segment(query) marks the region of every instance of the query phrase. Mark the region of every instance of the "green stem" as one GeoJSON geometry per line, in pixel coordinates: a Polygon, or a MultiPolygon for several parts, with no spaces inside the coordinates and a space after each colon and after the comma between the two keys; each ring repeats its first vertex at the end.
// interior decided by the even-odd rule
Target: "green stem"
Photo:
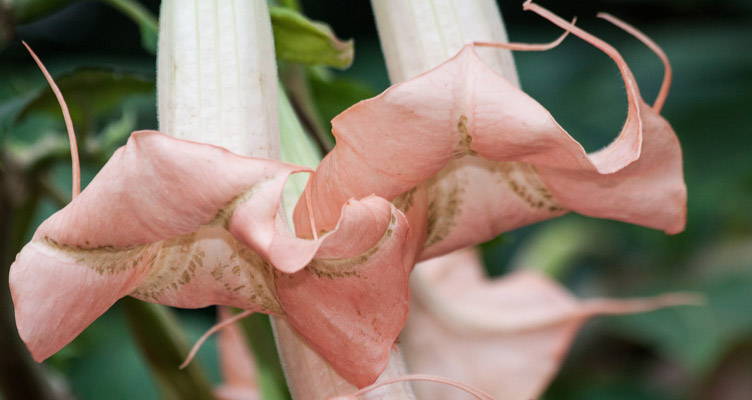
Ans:
{"type": "Polygon", "coordinates": [[[178,368],[188,353],[188,344],[172,312],[164,306],[140,301],[130,297],[121,300],[131,331],[157,380],[164,399],[194,399],[199,400],[214,399],[211,385],[196,360],[182,370],[178,368]]]}
{"type": "Polygon", "coordinates": [[[274,337],[268,315],[256,313],[240,321],[243,330],[256,359],[258,379],[260,391],[260,398],[267,400],[282,400],[291,398],[277,351],[274,337]]]}

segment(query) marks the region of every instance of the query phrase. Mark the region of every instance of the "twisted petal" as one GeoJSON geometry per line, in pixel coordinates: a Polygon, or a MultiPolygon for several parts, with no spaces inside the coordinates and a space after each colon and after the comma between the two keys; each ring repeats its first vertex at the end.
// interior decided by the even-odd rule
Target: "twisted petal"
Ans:
{"type": "MultiPolygon", "coordinates": [[[[590,317],[600,314],[619,314],[649,311],[660,307],[697,302],[695,296],[678,294],[648,298],[624,300],[595,299],[582,301],[575,298],[559,285],[542,275],[529,271],[518,272],[502,279],[492,280],[487,279],[475,250],[467,249],[419,264],[414,271],[414,300],[409,321],[401,339],[409,367],[416,372],[448,377],[486,391],[497,399],[522,400],[538,398],[556,372],[580,326],[590,317]]],[[[419,397],[441,400],[452,398],[442,388],[426,385],[417,387],[419,397]]]]}
{"type": "Polygon", "coordinates": [[[407,219],[388,202],[378,197],[370,197],[360,201],[350,201],[340,224],[339,233],[321,247],[318,256],[308,267],[294,274],[280,276],[277,280],[277,290],[280,303],[287,313],[287,320],[334,369],[347,380],[360,387],[370,384],[377,378],[386,366],[391,348],[405,322],[408,306],[408,276],[411,265],[406,263],[403,258],[407,225],[407,219]],[[378,227],[364,225],[358,221],[369,220],[390,221],[378,227]]]}
{"type": "MultiPolygon", "coordinates": [[[[605,148],[590,154],[558,124],[546,109],[484,64],[469,45],[445,63],[409,81],[395,85],[377,97],[358,103],[335,118],[332,123],[338,145],[322,162],[307,188],[318,223],[325,228],[336,223],[340,206],[349,198],[373,194],[392,200],[422,185],[428,191],[427,212],[424,224],[427,234],[423,259],[487,240],[502,232],[573,210],[586,215],[619,220],[676,233],[684,228],[686,194],[679,143],[669,124],[642,100],[634,76],[618,52],[605,43],[563,20],[561,26],[599,48],[614,60],[623,78],[627,93],[627,117],[623,127],[613,142],[605,148]]],[[[305,220],[309,211],[299,204],[296,210],[297,221],[305,220]]]]}
{"type": "MultiPolygon", "coordinates": [[[[273,266],[285,271],[296,271],[306,266],[324,244],[339,241],[337,229],[315,240],[298,239],[280,224],[280,198],[284,183],[289,174],[306,169],[274,161],[242,157],[217,147],[175,139],[157,132],[135,132],[126,146],[118,150],[86,189],[71,203],[44,222],[11,267],[10,281],[19,332],[37,360],[45,359],[65,345],[121,297],[129,294],[145,300],[180,307],[201,307],[217,304],[270,313],[284,313],[275,297],[273,266]]],[[[387,214],[380,222],[367,214],[368,219],[354,222],[365,229],[384,226],[392,218],[387,214]]],[[[362,213],[349,213],[346,206],[342,213],[357,219],[362,213]]]]}

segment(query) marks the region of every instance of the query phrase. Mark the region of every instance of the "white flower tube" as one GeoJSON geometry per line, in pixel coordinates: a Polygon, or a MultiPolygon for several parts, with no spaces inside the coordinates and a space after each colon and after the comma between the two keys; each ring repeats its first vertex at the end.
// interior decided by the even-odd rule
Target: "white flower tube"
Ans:
{"type": "Polygon", "coordinates": [[[277,129],[277,74],[272,33],[266,2],[250,0],[205,0],[194,2],[164,0],[161,6],[159,44],[157,62],[158,115],[160,131],[175,137],[222,146],[236,153],[249,156],[279,159],[279,137],[277,129]]]}
{"type": "MultiPolygon", "coordinates": [[[[195,2],[163,0],[160,17],[160,32],[157,64],[158,114],[160,131],[179,138],[221,146],[242,155],[280,160],[280,140],[278,126],[278,104],[282,104],[287,125],[294,117],[286,101],[278,103],[278,81],[272,33],[266,0],[204,0],[195,2]]],[[[295,333],[283,319],[273,317],[272,321],[288,383],[295,400],[317,400],[352,393],[357,389],[342,378],[295,333]]],[[[393,385],[364,397],[370,399],[413,399],[408,385],[393,385]]],[[[395,355],[381,378],[388,378],[404,374],[402,359],[395,349],[395,355]]],[[[286,192],[287,203],[299,197],[302,185],[295,193],[286,192]]],[[[289,162],[310,164],[310,160],[287,160],[289,162]]],[[[302,141],[286,138],[293,145],[301,145],[302,141]]],[[[298,130],[303,134],[301,127],[285,127],[287,131],[298,130]]],[[[292,148],[287,153],[299,151],[292,148]]]]}
{"type": "MultiPolygon", "coordinates": [[[[465,45],[474,41],[493,42],[507,42],[507,36],[500,12],[494,0],[372,0],[382,48],[392,83],[398,83],[416,76],[440,64],[455,54],[465,45]]],[[[511,82],[518,84],[518,79],[511,52],[507,50],[482,48],[477,50],[487,64],[501,73],[511,82]]]]}

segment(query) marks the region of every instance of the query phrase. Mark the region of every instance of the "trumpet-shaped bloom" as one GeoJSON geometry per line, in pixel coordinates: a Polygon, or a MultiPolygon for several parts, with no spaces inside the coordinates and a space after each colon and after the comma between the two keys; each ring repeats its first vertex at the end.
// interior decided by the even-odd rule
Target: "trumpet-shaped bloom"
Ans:
{"type": "Polygon", "coordinates": [[[336,225],[339,207],[348,199],[372,193],[393,201],[407,214],[411,224],[411,246],[425,259],[487,240],[502,232],[572,211],[595,217],[615,219],[675,233],[684,229],[686,193],[683,177],[681,149],[672,128],[659,114],[660,105],[651,107],[642,99],[636,80],[625,61],[612,46],[530,2],[524,6],[598,48],[615,61],[624,82],[627,96],[627,119],[615,140],[603,149],[590,154],[561,127],[544,107],[483,63],[470,44],[449,60],[416,78],[393,86],[379,96],[356,104],[332,120],[337,145],[322,162],[306,190],[314,206],[310,211],[299,204],[296,210],[296,220],[304,221],[312,211],[320,229],[329,229],[336,225]]]}
{"type": "Polygon", "coordinates": [[[674,233],[683,229],[685,194],[678,141],[667,122],[643,101],[632,73],[615,49],[573,26],[528,4],[532,9],[607,53],[618,65],[627,89],[628,113],[626,124],[612,144],[590,155],[539,104],[484,65],[469,46],[437,68],[350,108],[332,122],[339,143],[317,170],[295,212],[295,235],[287,231],[279,201],[287,176],[306,169],[274,161],[243,157],[218,147],[175,139],[153,131],[134,132],[127,145],[116,153],[84,191],[67,206],[43,223],[12,265],[10,278],[19,332],[37,360],[43,360],[64,346],[116,301],[126,295],[161,304],[190,308],[218,304],[284,316],[301,336],[347,380],[361,387],[373,382],[386,366],[390,349],[405,322],[408,304],[407,276],[417,255],[427,258],[488,239],[501,232],[571,211],[641,224],[674,233]]]}
{"type": "Polygon", "coordinates": [[[293,320],[321,317],[330,321],[296,325],[298,332],[324,353],[340,358],[357,357],[368,351],[370,362],[387,359],[389,350],[403,324],[407,310],[407,269],[402,263],[402,246],[407,228],[404,216],[385,200],[373,196],[346,203],[336,229],[316,239],[300,239],[288,232],[281,215],[280,198],[287,176],[306,169],[275,161],[243,157],[214,146],[180,140],[152,131],[134,132],[127,145],[117,151],[81,195],[42,224],[11,266],[10,282],[19,333],[38,362],[57,352],[118,300],[126,295],[171,306],[192,308],[218,304],[285,316],[293,320]],[[350,279],[354,289],[369,293],[363,297],[353,294],[327,302],[319,301],[333,296],[322,288],[308,287],[305,301],[287,293],[295,284],[294,275],[285,274],[305,269],[325,280],[350,279]],[[320,335],[321,325],[330,325],[354,334],[340,333],[335,340],[320,335]],[[336,354],[336,347],[350,343],[360,351],[336,354]],[[281,304],[280,296],[294,299],[281,304]]]}
{"type": "MultiPolygon", "coordinates": [[[[551,279],[532,271],[519,271],[500,279],[489,279],[485,275],[477,253],[470,248],[418,264],[415,269],[414,300],[410,318],[402,337],[408,366],[415,372],[447,377],[488,392],[495,398],[509,400],[526,400],[538,397],[556,373],[577,331],[588,318],[601,314],[624,314],[648,311],[662,307],[697,302],[693,295],[673,294],[656,297],[624,300],[597,299],[578,300],[551,279]]],[[[437,400],[454,398],[446,389],[435,385],[421,385],[416,387],[418,396],[437,400]]]]}

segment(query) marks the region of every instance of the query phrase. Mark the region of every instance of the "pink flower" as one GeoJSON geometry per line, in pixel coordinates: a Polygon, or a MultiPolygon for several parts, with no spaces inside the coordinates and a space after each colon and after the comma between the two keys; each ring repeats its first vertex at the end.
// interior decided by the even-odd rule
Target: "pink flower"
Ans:
{"type": "MultiPolygon", "coordinates": [[[[411,370],[456,380],[487,392],[497,399],[522,400],[538,398],[556,373],[577,331],[591,317],[603,314],[622,314],[644,312],[667,306],[696,303],[701,300],[690,294],[672,294],[649,298],[615,300],[607,299],[578,300],[555,282],[543,275],[530,270],[521,270],[503,278],[493,279],[487,278],[477,253],[470,248],[418,264],[414,272],[414,300],[409,321],[401,337],[407,362],[411,370]]],[[[421,397],[439,400],[454,398],[445,388],[435,385],[416,385],[416,394],[421,397]]]]}
{"type": "MultiPolygon", "coordinates": [[[[339,144],[325,157],[307,188],[319,228],[330,229],[336,224],[339,208],[349,198],[372,194],[391,200],[407,214],[411,227],[411,244],[419,259],[427,259],[491,239],[502,232],[574,211],[590,216],[620,220],[674,233],[682,231],[685,225],[686,193],[683,177],[681,150],[674,131],[659,113],[665,92],[653,108],[644,102],[633,74],[619,53],[608,44],[528,1],[524,6],[598,48],[615,61],[625,84],[628,104],[625,124],[612,143],[597,152],[589,153],[561,127],[544,107],[483,63],[472,45],[465,46],[457,55],[435,68],[413,79],[393,86],[379,96],[354,105],[333,120],[333,130],[339,144]]],[[[307,220],[309,210],[299,204],[295,212],[298,221],[307,220]]]]}
{"type": "Polygon", "coordinates": [[[338,144],[317,169],[295,211],[295,235],[287,230],[279,201],[288,175],[307,169],[275,161],[240,156],[219,147],[173,138],[154,131],[135,132],[80,195],[41,225],[12,265],[10,279],[19,333],[39,362],[62,348],[120,298],[129,295],[151,302],[186,308],[224,305],[283,316],[294,329],[347,380],[361,387],[372,383],[386,366],[391,348],[405,322],[408,304],[407,278],[415,260],[433,257],[489,239],[498,233],[573,210],[591,216],[623,220],[675,233],[683,230],[686,198],[678,140],[667,122],[642,100],[633,75],[619,53],[604,42],[529,2],[525,6],[604,51],[617,63],[628,92],[627,122],[613,143],[596,153],[587,154],[541,105],[484,65],[470,44],[444,64],[412,80],[394,86],[380,96],[354,105],[332,121],[338,144]]]}

